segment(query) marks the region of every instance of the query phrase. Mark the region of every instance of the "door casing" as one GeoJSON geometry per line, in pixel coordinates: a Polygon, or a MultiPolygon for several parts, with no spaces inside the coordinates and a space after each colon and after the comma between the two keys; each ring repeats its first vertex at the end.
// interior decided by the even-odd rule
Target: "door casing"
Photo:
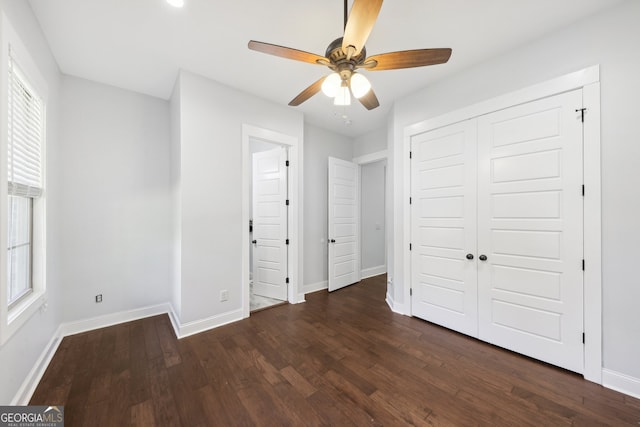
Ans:
{"type": "Polygon", "coordinates": [[[242,318],[250,317],[250,286],[249,225],[250,213],[249,204],[251,199],[249,186],[251,164],[250,139],[256,139],[288,147],[290,163],[289,169],[288,192],[290,201],[288,222],[289,236],[289,257],[288,268],[289,285],[287,295],[289,303],[299,303],[304,301],[304,295],[302,283],[301,251],[303,240],[302,217],[301,218],[302,206],[300,177],[302,176],[302,150],[301,143],[298,137],[267,129],[247,124],[242,124],[242,224],[241,256],[242,298],[242,318]]]}

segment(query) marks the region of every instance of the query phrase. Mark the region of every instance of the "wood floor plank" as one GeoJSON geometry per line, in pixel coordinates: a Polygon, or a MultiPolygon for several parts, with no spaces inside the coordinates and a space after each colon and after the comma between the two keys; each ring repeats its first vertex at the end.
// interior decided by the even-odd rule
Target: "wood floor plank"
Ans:
{"type": "Polygon", "coordinates": [[[133,427],[152,427],[156,426],[156,424],[153,412],[153,403],[151,400],[147,400],[131,407],[130,416],[130,425],[133,427]]]}
{"type": "Polygon", "coordinates": [[[493,346],[421,320],[393,313],[385,304],[386,280],[384,274],[332,293],[322,291],[307,295],[305,304],[285,305],[255,313],[250,318],[177,341],[167,315],[156,316],[64,338],[32,397],[31,404],[64,404],[66,425],[249,426],[297,425],[320,426],[408,425],[427,426],[536,426],[589,425],[640,426],[640,401],[584,380],[578,375],[493,346]]]}

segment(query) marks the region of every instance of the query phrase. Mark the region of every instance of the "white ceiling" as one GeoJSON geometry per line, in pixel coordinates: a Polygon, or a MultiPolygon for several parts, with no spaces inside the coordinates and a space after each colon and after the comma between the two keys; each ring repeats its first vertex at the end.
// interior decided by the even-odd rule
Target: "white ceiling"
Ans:
{"type": "MultiPolygon", "coordinates": [[[[184,9],[175,9],[162,0],[29,0],[62,72],[68,74],[162,98],[169,99],[179,69],[185,69],[284,106],[302,90],[328,72],[328,68],[271,56],[249,50],[246,45],[250,39],[287,46],[322,55],[330,42],[343,34],[343,0],[186,0],[184,9]]],[[[366,72],[382,106],[368,112],[357,102],[346,108],[333,106],[330,99],[320,93],[296,108],[304,113],[306,121],[348,136],[357,136],[380,127],[396,99],[414,90],[499,54],[615,4],[622,0],[389,0],[383,4],[379,17],[366,46],[369,55],[408,49],[446,47],[454,49],[448,64],[413,69],[372,72],[366,72]],[[345,125],[342,115],[347,115],[352,124],[345,125]]]]}

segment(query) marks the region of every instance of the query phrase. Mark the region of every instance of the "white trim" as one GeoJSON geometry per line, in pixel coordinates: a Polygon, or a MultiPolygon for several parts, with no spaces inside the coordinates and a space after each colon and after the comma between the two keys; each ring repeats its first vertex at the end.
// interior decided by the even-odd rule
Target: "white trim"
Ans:
{"type": "Polygon", "coordinates": [[[383,150],[368,154],[353,158],[352,161],[354,163],[360,165],[377,162],[377,161],[386,160],[388,156],[387,150],[383,150]]]}
{"type": "Polygon", "coordinates": [[[302,201],[303,154],[299,138],[275,131],[243,123],[242,128],[242,224],[247,226],[242,227],[242,303],[241,310],[243,319],[250,316],[250,295],[249,274],[250,270],[249,255],[249,211],[249,201],[250,153],[249,140],[253,138],[288,147],[290,161],[288,187],[290,204],[289,217],[289,249],[288,266],[290,283],[288,289],[288,302],[293,303],[304,302],[304,294],[301,283],[302,271],[301,261],[302,257],[303,231],[302,201]]]}
{"type": "Polygon", "coordinates": [[[183,324],[176,324],[177,318],[173,312],[169,313],[170,318],[178,339],[180,339],[199,333],[241,320],[244,318],[242,309],[236,310],[201,319],[183,324]]]}
{"type": "Polygon", "coordinates": [[[395,313],[407,316],[411,316],[411,314],[407,312],[406,311],[404,305],[400,304],[397,303],[389,292],[387,292],[386,296],[385,301],[391,310],[395,313]]]}
{"type": "Polygon", "coordinates": [[[387,273],[387,269],[386,265],[381,265],[379,266],[363,269],[362,269],[360,274],[361,280],[364,279],[387,273]]]}
{"type": "Polygon", "coordinates": [[[67,336],[98,329],[123,323],[148,317],[157,315],[170,313],[172,309],[169,303],[118,312],[72,322],[61,323],[60,330],[63,336],[67,336]]]}
{"type": "Polygon", "coordinates": [[[43,376],[58,348],[63,338],[61,324],[55,332],[28,374],[20,387],[11,401],[10,405],[15,406],[19,405],[21,406],[28,405],[31,398],[36,388],[43,376]]]}
{"type": "Polygon", "coordinates": [[[608,369],[602,369],[602,386],[615,390],[633,397],[640,399],[640,379],[636,378],[608,369]]]}
{"type": "Polygon", "coordinates": [[[319,282],[312,284],[308,284],[304,286],[305,295],[306,294],[328,289],[328,281],[326,280],[324,281],[319,282]]]}
{"type": "Polygon", "coordinates": [[[584,292],[585,365],[584,378],[597,383],[602,383],[602,261],[601,252],[602,242],[601,225],[601,160],[600,97],[600,82],[583,86],[583,108],[586,108],[583,132],[583,182],[585,186],[585,192],[583,203],[583,221],[584,231],[583,236],[585,267],[583,284],[584,292]]]}
{"type": "MultiPolygon", "coordinates": [[[[576,89],[583,88],[583,107],[588,109],[585,116],[584,137],[584,181],[586,189],[584,203],[584,254],[587,265],[584,274],[584,330],[586,338],[584,352],[585,359],[583,375],[585,379],[597,383],[602,383],[602,295],[601,257],[601,219],[600,116],[599,64],[578,71],[510,93],[500,96],[436,117],[405,127],[402,146],[403,169],[395,174],[403,181],[402,195],[404,200],[408,200],[410,193],[410,169],[409,156],[411,136],[513,106],[518,105],[576,89]]],[[[396,250],[404,254],[402,271],[405,278],[404,297],[410,314],[411,254],[409,250],[410,234],[410,209],[406,208],[403,211],[403,239],[397,243],[396,250]]]]}
{"type": "Polygon", "coordinates": [[[405,127],[404,136],[419,134],[424,132],[503,109],[572,90],[582,88],[587,85],[599,82],[599,65],[595,65],[554,79],[553,79],[493,98],[426,120],[405,127]]]}

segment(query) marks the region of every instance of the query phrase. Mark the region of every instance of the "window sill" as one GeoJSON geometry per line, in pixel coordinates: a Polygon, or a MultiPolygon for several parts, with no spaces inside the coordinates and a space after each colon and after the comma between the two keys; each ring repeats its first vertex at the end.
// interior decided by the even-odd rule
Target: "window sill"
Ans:
{"type": "Polygon", "coordinates": [[[34,291],[32,294],[26,297],[15,306],[10,309],[6,318],[6,324],[4,317],[2,320],[3,325],[0,325],[0,344],[2,345],[8,341],[36,312],[40,310],[46,309],[46,305],[47,301],[46,296],[46,291],[34,291]]]}

